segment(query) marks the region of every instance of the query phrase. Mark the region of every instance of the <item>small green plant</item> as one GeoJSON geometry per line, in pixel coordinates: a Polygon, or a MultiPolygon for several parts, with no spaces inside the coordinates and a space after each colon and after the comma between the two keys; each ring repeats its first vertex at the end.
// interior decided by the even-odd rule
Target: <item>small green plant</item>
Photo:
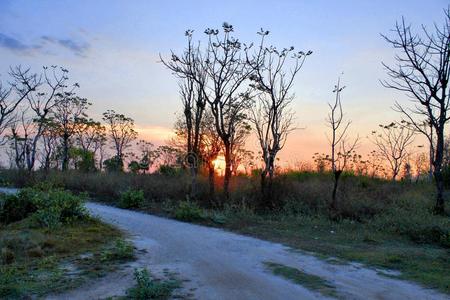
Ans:
{"type": "Polygon", "coordinates": [[[138,300],[157,299],[168,299],[170,296],[173,290],[179,286],[178,282],[174,280],[166,281],[158,281],[151,278],[149,273],[147,269],[135,269],[134,275],[136,282],[136,286],[128,290],[127,294],[129,298],[138,300]]]}
{"type": "Polygon", "coordinates": [[[103,251],[100,258],[101,261],[122,260],[132,259],[134,256],[134,249],[133,244],[129,242],[122,239],[117,239],[112,247],[103,251]]]}
{"type": "Polygon", "coordinates": [[[129,208],[138,208],[141,206],[145,199],[143,190],[136,190],[130,189],[120,194],[122,195],[120,195],[119,207],[128,209],[129,208]]]}
{"type": "Polygon", "coordinates": [[[188,221],[186,222],[196,221],[200,220],[204,218],[203,212],[202,210],[197,204],[187,200],[188,201],[182,201],[177,205],[179,206],[175,209],[174,216],[175,218],[182,221],[188,221]]]}

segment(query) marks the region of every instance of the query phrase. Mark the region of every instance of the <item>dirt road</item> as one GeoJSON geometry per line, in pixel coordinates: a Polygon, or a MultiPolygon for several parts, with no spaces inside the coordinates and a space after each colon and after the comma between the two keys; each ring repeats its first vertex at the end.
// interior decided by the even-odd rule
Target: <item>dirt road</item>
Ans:
{"type": "Polygon", "coordinates": [[[79,289],[53,299],[94,299],[123,294],[126,289],[133,284],[132,271],[134,267],[146,267],[154,274],[161,274],[167,270],[178,273],[181,279],[188,279],[183,284],[184,295],[191,294],[192,299],[320,299],[327,298],[318,292],[312,291],[272,274],[265,266],[264,262],[274,262],[299,269],[309,274],[319,276],[335,286],[339,298],[350,299],[450,299],[446,296],[421,287],[415,284],[381,275],[375,270],[366,268],[358,264],[338,265],[329,263],[310,255],[293,251],[285,246],[231,233],[216,229],[175,221],[146,214],[92,203],[88,203],[88,207],[92,213],[130,233],[137,248],[142,250],[137,261],[125,269],[79,289]]]}

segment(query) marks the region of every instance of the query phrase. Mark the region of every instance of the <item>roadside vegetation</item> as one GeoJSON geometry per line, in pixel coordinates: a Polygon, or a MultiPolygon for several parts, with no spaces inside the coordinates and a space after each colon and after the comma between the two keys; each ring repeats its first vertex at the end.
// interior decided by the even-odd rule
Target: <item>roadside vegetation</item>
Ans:
{"type": "Polygon", "coordinates": [[[124,240],[123,234],[118,230],[90,216],[84,208],[84,195],[75,195],[70,192],[41,184],[35,187],[23,189],[16,195],[8,195],[0,194],[0,248],[1,252],[0,277],[0,299],[10,299],[40,297],[49,294],[59,293],[65,290],[79,286],[85,281],[104,275],[115,270],[122,263],[133,258],[134,254],[134,249],[132,245],[124,240]]]}
{"type": "Polygon", "coordinates": [[[221,228],[281,243],[303,251],[309,251],[331,261],[337,259],[361,262],[374,267],[401,271],[400,278],[413,280],[426,286],[450,293],[450,276],[448,272],[450,265],[450,217],[433,214],[433,199],[429,197],[434,187],[428,182],[393,181],[354,175],[349,173],[343,174],[338,195],[339,203],[338,210],[330,212],[328,206],[333,179],[332,173],[302,172],[288,172],[274,178],[273,187],[276,191],[271,210],[260,205],[263,200],[258,192],[258,177],[240,175],[232,179],[229,201],[218,206],[212,206],[209,198],[207,178],[200,176],[197,201],[186,197],[189,187],[189,175],[180,170],[176,175],[153,174],[141,175],[126,173],[79,173],[75,171],[67,172],[34,173],[31,177],[9,170],[1,170],[0,175],[12,185],[17,186],[32,185],[36,182],[45,182],[77,192],[85,191],[99,201],[123,207],[124,199],[133,199],[131,208],[185,221],[221,228]]]}

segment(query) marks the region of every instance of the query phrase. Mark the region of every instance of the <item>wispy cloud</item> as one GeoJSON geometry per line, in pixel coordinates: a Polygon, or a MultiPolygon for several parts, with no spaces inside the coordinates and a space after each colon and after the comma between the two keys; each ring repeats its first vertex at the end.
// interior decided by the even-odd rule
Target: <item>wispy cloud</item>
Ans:
{"type": "Polygon", "coordinates": [[[90,48],[90,44],[86,42],[81,42],[71,39],[61,39],[55,38],[48,36],[42,36],[41,39],[45,42],[47,42],[58,45],[73,52],[74,54],[83,57],[87,56],[86,55],[86,51],[90,48]]]}
{"type": "Polygon", "coordinates": [[[6,48],[13,51],[18,51],[23,52],[34,49],[40,49],[42,45],[28,45],[15,38],[2,33],[0,33],[0,47],[6,48]]]}
{"type": "Polygon", "coordinates": [[[30,54],[34,51],[39,51],[45,54],[49,54],[48,46],[54,46],[61,47],[80,57],[86,57],[87,52],[90,47],[90,44],[84,41],[79,41],[74,39],[66,38],[57,38],[49,36],[41,36],[38,42],[34,44],[28,44],[16,38],[0,32],[0,47],[5,48],[11,51],[17,52],[23,54],[30,54]]]}

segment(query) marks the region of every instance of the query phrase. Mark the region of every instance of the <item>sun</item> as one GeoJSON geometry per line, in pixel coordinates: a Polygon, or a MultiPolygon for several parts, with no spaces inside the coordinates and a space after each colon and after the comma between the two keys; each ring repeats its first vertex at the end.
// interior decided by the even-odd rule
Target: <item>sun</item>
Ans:
{"type": "Polygon", "coordinates": [[[217,174],[222,176],[224,174],[225,168],[225,160],[224,156],[218,156],[213,162],[214,168],[217,174]]]}

